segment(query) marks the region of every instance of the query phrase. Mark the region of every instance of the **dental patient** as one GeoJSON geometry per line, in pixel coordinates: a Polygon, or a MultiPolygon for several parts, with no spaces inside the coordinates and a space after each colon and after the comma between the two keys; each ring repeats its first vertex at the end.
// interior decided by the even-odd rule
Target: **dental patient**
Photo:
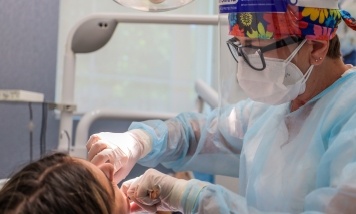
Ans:
{"type": "Polygon", "coordinates": [[[87,161],[82,159],[71,157],[65,154],[60,153],[56,153],[29,164],[12,176],[0,191],[0,213],[5,214],[30,213],[49,213],[53,214],[72,213],[99,214],[123,213],[129,213],[130,209],[129,202],[127,198],[113,181],[113,166],[110,164],[105,164],[99,168],[87,161]]]}

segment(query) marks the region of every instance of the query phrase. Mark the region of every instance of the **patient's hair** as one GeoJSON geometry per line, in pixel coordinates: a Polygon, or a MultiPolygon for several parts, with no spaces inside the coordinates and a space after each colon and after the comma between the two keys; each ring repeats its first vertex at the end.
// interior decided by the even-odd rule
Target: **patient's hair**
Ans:
{"type": "Polygon", "coordinates": [[[26,214],[44,213],[49,214],[75,213],[96,214],[108,214],[112,212],[112,202],[110,195],[94,176],[92,172],[81,163],[75,159],[65,154],[57,153],[43,158],[26,166],[12,177],[4,186],[0,191],[0,214],[13,214],[17,213],[26,214]]]}

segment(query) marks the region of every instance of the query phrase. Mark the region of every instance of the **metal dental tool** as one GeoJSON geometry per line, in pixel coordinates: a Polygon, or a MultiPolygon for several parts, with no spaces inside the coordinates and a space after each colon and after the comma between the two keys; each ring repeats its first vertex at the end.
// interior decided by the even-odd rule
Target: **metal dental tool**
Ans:
{"type": "Polygon", "coordinates": [[[147,193],[148,194],[150,199],[155,200],[155,199],[159,199],[161,191],[161,189],[160,185],[154,185],[153,188],[148,190],[147,193]]]}

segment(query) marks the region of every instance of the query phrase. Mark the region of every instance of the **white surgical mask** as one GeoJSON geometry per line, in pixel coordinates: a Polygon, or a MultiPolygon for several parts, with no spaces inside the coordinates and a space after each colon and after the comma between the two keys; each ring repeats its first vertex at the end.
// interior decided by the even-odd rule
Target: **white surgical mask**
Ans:
{"type": "MultiPolygon", "coordinates": [[[[241,87],[247,95],[253,100],[269,104],[276,105],[288,102],[296,98],[300,94],[304,93],[307,79],[308,79],[314,67],[312,64],[304,75],[296,65],[291,62],[291,61],[306,41],[305,39],[292,53],[286,60],[265,57],[266,67],[264,70],[260,71],[255,70],[249,66],[247,62],[240,56],[238,59],[238,67],[237,78],[241,87]]],[[[249,55],[249,60],[251,64],[261,61],[260,56],[256,54],[255,58],[249,55]]]]}

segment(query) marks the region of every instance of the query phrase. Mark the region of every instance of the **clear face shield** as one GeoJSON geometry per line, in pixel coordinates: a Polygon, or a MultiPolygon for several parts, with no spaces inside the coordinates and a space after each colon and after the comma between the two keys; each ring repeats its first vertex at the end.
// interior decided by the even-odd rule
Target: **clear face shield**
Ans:
{"type": "Polygon", "coordinates": [[[115,2],[126,7],[142,11],[155,12],[160,12],[167,11],[179,8],[187,4],[192,2],[194,0],[114,0],[115,2]]]}
{"type": "Polygon", "coordinates": [[[238,102],[238,101],[247,97],[255,101],[273,105],[277,105],[289,102],[305,91],[305,83],[313,68],[309,63],[300,63],[308,59],[299,52],[307,40],[299,32],[300,25],[296,22],[299,12],[297,7],[289,7],[286,1],[266,0],[259,4],[254,1],[221,1],[219,6],[220,12],[219,16],[220,28],[220,86],[219,90],[221,107],[238,102]]]}

